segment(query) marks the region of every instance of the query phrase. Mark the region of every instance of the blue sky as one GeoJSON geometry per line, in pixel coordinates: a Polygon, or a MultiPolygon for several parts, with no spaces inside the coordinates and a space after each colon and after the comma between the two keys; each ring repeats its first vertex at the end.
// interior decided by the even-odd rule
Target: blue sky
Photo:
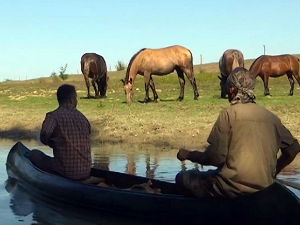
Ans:
{"type": "Polygon", "coordinates": [[[194,56],[194,64],[199,64],[201,53],[205,63],[216,62],[227,48],[235,48],[242,51],[246,59],[259,57],[263,52],[263,45],[266,45],[266,53],[271,55],[291,53],[300,53],[300,0],[263,0],[241,1],[229,0],[225,1],[209,0],[180,1],[174,0],[127,0],[107,0],[96,1],[88,0],[84,1],[74,0],[37,0],[21,1],[1,1],[0,28],[0,81],[7,79],[28,79],[49,76],[53,72],[58,72],[61,65],[68,64],[67,73],[80,73],[80,57],[87,52],[96,52],[105,58],[109,68],[113,70],[118,60],[128,63],[132,55],[142,48],[156,48],[179,44],[189,48],[194,56]]]}

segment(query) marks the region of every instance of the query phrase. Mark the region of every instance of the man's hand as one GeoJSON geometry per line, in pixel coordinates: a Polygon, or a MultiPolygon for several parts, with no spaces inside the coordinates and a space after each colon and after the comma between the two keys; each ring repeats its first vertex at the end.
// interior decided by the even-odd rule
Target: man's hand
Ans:
{"type": "Polygon", "coordinates": [[[190,151],[182,148],[180,148],[177,154],[177,159],[179,159],[181,161],[187,160],[190,153],[190,151]]]}

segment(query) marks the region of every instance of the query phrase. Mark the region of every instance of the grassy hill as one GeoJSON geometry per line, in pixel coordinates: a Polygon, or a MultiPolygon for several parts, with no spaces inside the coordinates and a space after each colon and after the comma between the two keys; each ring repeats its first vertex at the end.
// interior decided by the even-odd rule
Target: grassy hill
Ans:
{"type": "MultiPolygon", "coordinates": [[[[122,83],[119,80],[125,76],[125,71],[109,72],[109,85],[106,99],[85,99],[87,93],[84,80],[82,75],[70,75],[67,80],[63,81],[56,77],[42,78],[24,81],[9,81],[0,83],[0,137],[17,140],[24,139],[38,139],[40,128],[46,112],[54,110],[57,106],[56,91],[61,84],[68,83],[75,85],[77,89],[79,100],[78,109],[84,113],[91,123],[93,128],[93,143],[120,143],[120,142],[156,145],[162,148],[167,146],[176,148],[180,147],[197,148],[203,148],[206,144],[207,137],[218,115],[219,111],[229,105],[227,99],[220,99],[220,92],[218,76],[218,63],[195,65],[195,75],[200,95],[199,100],[194,102],[192,87],[186,78],[185,99],[181,102],[175,101],[179,95],[179,82],[176,74],[153,77],[160,100],[159,103],[142,104],[137,100],[143,100],[145,95],[143,77],[137,76],[134,87],[135,92],[134,103],[129,106],[125,103],[125,97],[122,83]]],[[[295,136],[299,139],[300,91],[299,86],[295,84],[295,93],[293,97],[287,96],[290,86],[286,75],[276,79],[270,79],[269,87],[272,97],[263,97],[263,84],[258,77],[256,89],[257,103],[266,107],[278,115],[295,136]]],[[[246,68],[249,68],[253,60],[246,60],[246,68]]]]}

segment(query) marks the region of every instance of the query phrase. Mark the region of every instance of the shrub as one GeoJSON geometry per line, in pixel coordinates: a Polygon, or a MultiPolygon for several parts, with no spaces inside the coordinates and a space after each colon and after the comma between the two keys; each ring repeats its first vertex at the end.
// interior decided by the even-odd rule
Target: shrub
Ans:
{"type": "Polygon", "coordinates": [[[126,68],[124,63],[122,61],[118,61],[116,66],[115,67],[117,71],[120,71],[125,69],[126,68]]]}
{"type": "Polygon", "coordinates": [[[59,76],[62,80],[66,80],[68,78],[68,74],[65,74],[67,68],[67,64],[64,65],[66,66],[62,66],[60,67],[59,76]]]}

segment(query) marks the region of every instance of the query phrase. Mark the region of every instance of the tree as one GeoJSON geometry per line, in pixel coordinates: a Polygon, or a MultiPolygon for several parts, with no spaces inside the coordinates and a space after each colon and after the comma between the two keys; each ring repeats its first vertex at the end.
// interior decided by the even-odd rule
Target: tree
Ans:
{"type": "Polygon", "coordinates": [[[68,74],[65,74],[67,68],[67,64],[64,65],[66,66],[62,66],[60,67],[59,76],[62,80],[66,80],[68,78],[68,74]]]}
{"type": "Polygon", "coordinates": [[[120,71],[125,69],[125,64],[121,61],[119,60],[117,63],[117,65],[115,67],[117,71],[120,71]]]}

